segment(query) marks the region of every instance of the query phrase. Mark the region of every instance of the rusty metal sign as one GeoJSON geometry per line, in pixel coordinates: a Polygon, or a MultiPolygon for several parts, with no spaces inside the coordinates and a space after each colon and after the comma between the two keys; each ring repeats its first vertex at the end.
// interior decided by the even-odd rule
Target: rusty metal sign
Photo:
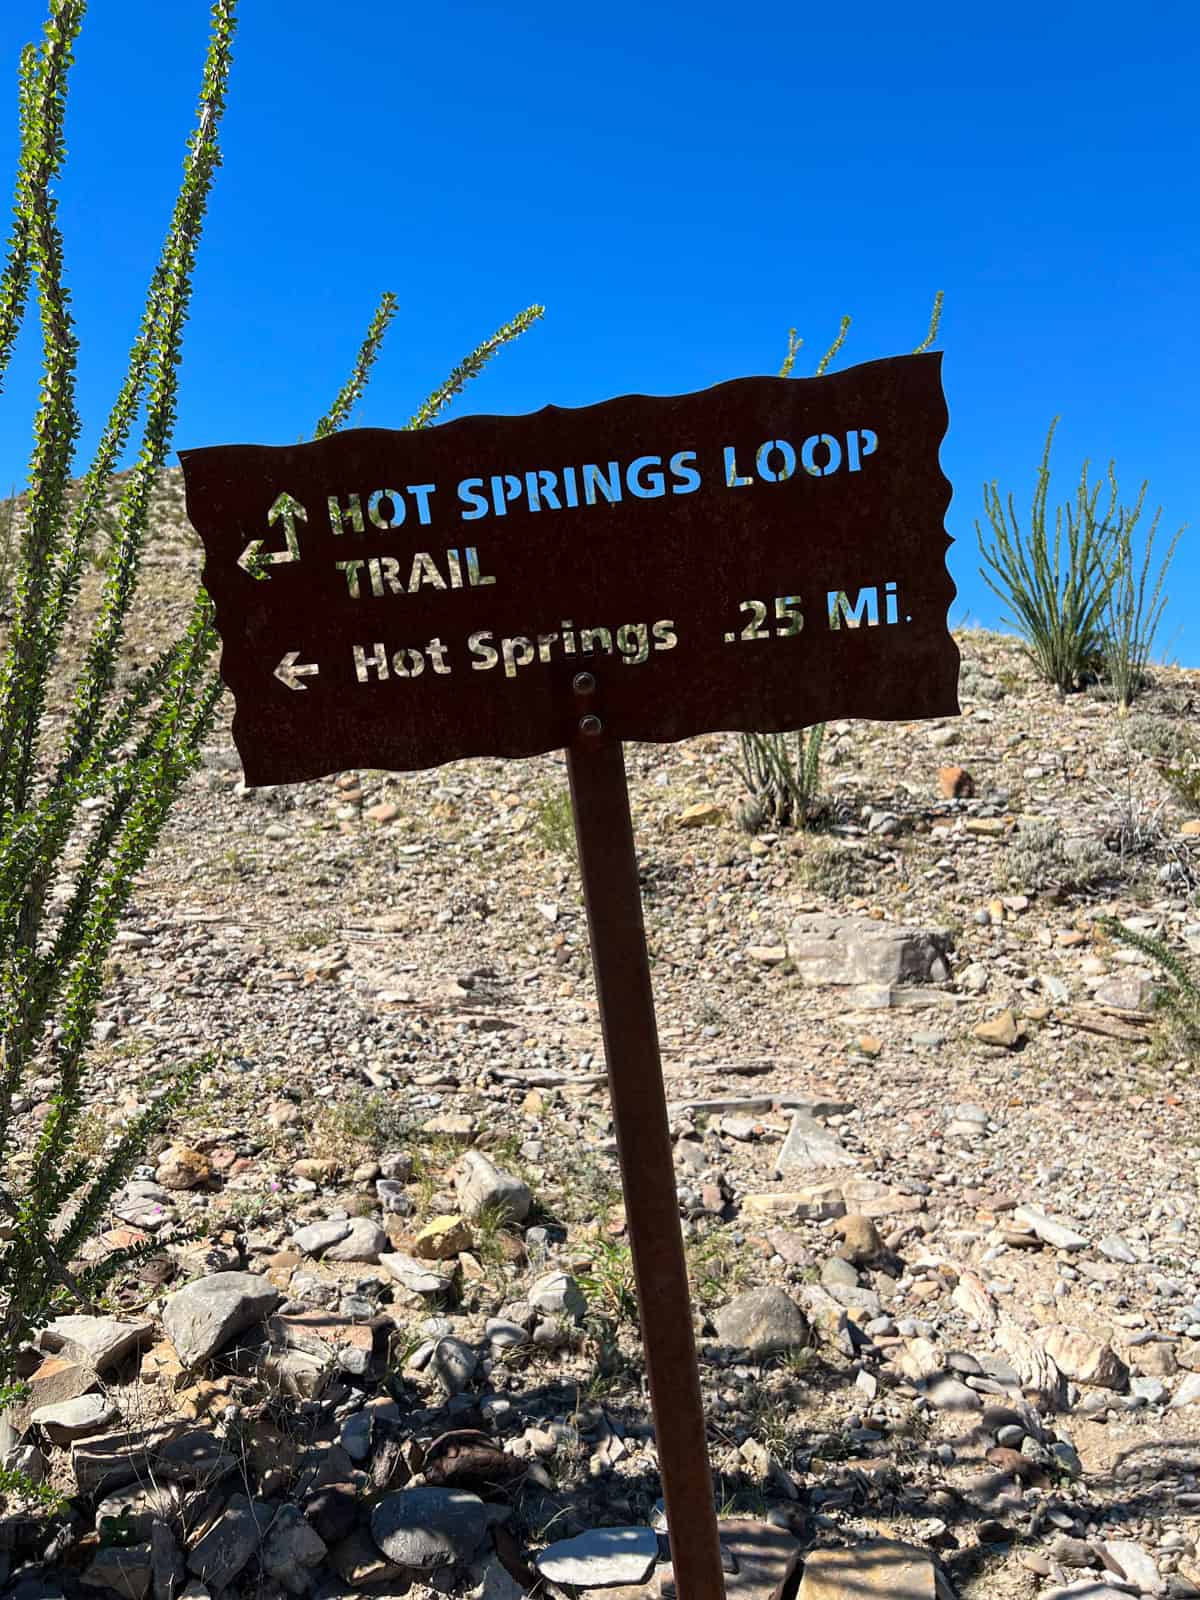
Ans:
{"type": "Polygon", "coordinates": [[[522,417],[472,416],[422,431],[354,430],[290,447],[232,445],[181,452],[189,516],[205,544],[205,577],[223,644],[221,671],[236,700],[234,735],[249,784],[303,781],[355,766],[412,771],[472,755],[523,757],[573,745],[580,727],[572,684],[586,670],[599,680],[594,710],[607,739],[669,741],[714,730],[781,731],[836,717],[905,719],[957,713],[958,653],[946,626],[954,586],[945,567],[948,485],[937,456],[948,420],[937,352],[876,361],[816,379],[743,378],[680,397],[629,396],[577,410],[551,407],[522,417]]]}

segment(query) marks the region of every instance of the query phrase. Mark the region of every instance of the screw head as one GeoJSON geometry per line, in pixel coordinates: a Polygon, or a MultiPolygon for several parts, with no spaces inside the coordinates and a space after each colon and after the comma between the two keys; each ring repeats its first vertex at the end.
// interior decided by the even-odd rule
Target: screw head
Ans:
{"type": "Polygon", "coordinates": [[[573,689],[576,694],[585,695],[593,693],[596,687],[596,678],[589,672],[580,672],[573,678],[573,689]]]}
{"type": "Polygon", "coordinates": [[[580,733],[586,737],[595,737],[601,733],[603,726],[601,719],[593,714],[588,714],[581,718],[578,725],[580,733]]]}

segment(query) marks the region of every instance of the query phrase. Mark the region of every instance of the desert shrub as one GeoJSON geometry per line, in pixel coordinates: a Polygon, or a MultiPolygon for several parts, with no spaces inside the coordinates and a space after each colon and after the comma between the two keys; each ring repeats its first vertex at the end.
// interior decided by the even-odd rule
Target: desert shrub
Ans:
{"type": "Polygon", "coordinates": [[[824,723],[792,734],[739,734],[739,755],[732,761],[749,796],[738,809],[737,821],[744,831],[753,832],[766,825],[806,827],[817,817],[821,747],[824,734],[824,723]]]}
{"type": "Polygon", "coordinates": [[[879,861],[858,848],[833,842],[822,842],[808,847],[796,863],[796,877],[806,890],[832,900],[858,897],[864,894],[878,881],[879,861]]]}
{"type": "Polygon", "coordinates": [[[1164,717],[1136,716],[1129,720],[1127,735],[1130,746],[1155,760],[1169,789],[1177,801],[1192,815],[1200,813],[1200,743],[1191,733],[1164,717]]]}
{"type": "Polygon", "coordinates": [[[1083,891],[1098,883],[1118,877],[1121,870],[1119,860],[1098,841],[1084,837],[1068,838],[1057,823],[1046,821],[1023,827],[1008,845],[997,871],[997,881],[1000,887],[1020,892],[1053,891],[1083,891]]]}
{"type": "Polygon", "coordinates": [[[408,1118],[393,1096],[380,1092],[358,1089],[321,1104],[312,1117],[310,1143],[314,1149],[345,1161],[351,1156],[358,1159],[381,1155],[405,1143],[411,1136],[412,1130],[408,1118]]]}
{"type": "Polygon", "coordinates": [[[555,854],[573,858],[576,850],[573,814],[569,790],[561,786],[547,784],[534,803],[534,834],[542,848],[555,854]]]}
{"type": "Polygon", "coordinates": [[[1176,760],[1188,750],[1190,742],[1185,733],[1168,717],[1138,714],[1131,717],[1125,726],[1125,737],[1132,748],[1160,762],[1176,760]]]}
{"type": "Polygon", "coordinates": [[[1012,611],[1004,620],[1017,629],[1040,676],[1065,693],[1093,678],[1102,678],[1108,692],[1125,709],[1148,683],[1146,671],[1166,600],[1165,579],[1183,529],[1176,531],[1154,575],[1153,555],[1162,509],[1155,511],[1140,549],[1136,547],[1148,483],[1144,482],[1132,507],[1121,504],[1114,463],[1110,462],[1103,483],[1090,484],[1085,461],[1073,502],[1054,508],[1052,536],[1048,525],[1049,461],[1057,417],[1048,430],[1027,530],[1021,528],[1012,493],[1003,498],[996,482],[984,486],[984,507],[992,538],[989,544],[979,521],[976,525],[985,582],[1012,611]]]}
{"type": "Polygon", "coordinates": [[[1166,981],[1156,992],[1155,1007],[1164,1025],[1164,1042],[1171,1051],[1181,1051],[1190,1062],[1200,1061],[1200,978],[1181,957],[1160,939],[1128,928],[1114,918],[1104,918],[1099,924],[1113,939],[1134,949],[1156,964],[1166,981]]]}
{"type": "MultiPolygon", "coordinates": [[[[125,645],[126,623],[138,585],[158,476],[166,460],[176,413],[179,366],[196,254],[211,185],[220,160],[217,136],[225,101],[237,0],[215,0],[196,125],[187,147],[184,175],[119,389],[90,465],[78,485],[70,481],[81,423],[75,400],[77,341],[67,290],[55,191],[63,163],[67,79],[85,10],[84,0],[51,0],[42,43],[22,51],[19,73],[19,148],[12,227],[0,276],[0,377],[6,370],[31,298],[40,322],[42,371],[33,420],[33,450],[13,547],[11,615],[0,660],[0,1300],[0,1386],[12,1377],[17,1346],[67,1302],[89,1303],[130,1258],[122,1252],[74,1269],[81,1248],[103,1223],[113,1196],[195,1077],[185,1071],[97,1158],[83,1110],[84,1072],[111,945],[135,884],[198,757],[221,694],[210,602],[197,591],[189,623],[148,665],[133,667],[125,645]],[[20,1087],[33,1074],[54,1078],[51,1107],[29,1151],[17,1150],[12,1127],[20,1087]],[[52,722],[44,716],[65,636],[76,630],[84,637],[67,715],[52,722]],[[81,575],[99,542],[100,602],[91,618],[78,616],[81,575]],[[141,432],[132,469],[116,472],[139,420],[141,432]]],[[[321,436],[343,426],[363,389],[396,302],[384,296],[350,375],[316,432],[321,436]]],[[[426,402],[409,426],[428,423],[491,353],[542,313],[534,306],[473,353],[426,402]]]]}
{"type": "Polygon", "coordinates": [[[1073,502],[1054,508],[1052,533],[1048,525],[1049,461],[1057,417],[1049,427],[1032,503],[1028,531],[1022,529],[1013,494],[1003,497],[996,482],[984,485],[984,508],[993,539],[988,543],[979,520],[976,524],[984,580],[1010,611],[1004,622],[1015,628],[1040,676],[1063,692],[1079,687],[1086,675],[1097,672],[1104,658],[1106,608],[1120,569],[1116,525],[1118,490],[1110,467],[1108,509],[1098,515],[1102,484],[1090,485],[1085,462],[1073,502]]]}
{"type": "Polygon", "coordinates": [[[1133,545],[1149,483],[1143,481],[1135,506],[1118,508],[1115,536],[1117,568],[1104,608],[1104,673],[1107,690],[1122,708],[1128,708],[1148,682],[1146,670],[1167,596],[1164,590],[1165,579],[1183,530],[1177,530],[1170,542],[1151,586],[1153,549],[1161,516],[1161,506],[1155,513],[1146,534],[1140,559],[1133,545]]]}
{"type": "MultiPolygon", "coordinates": [[[[805,828],[821,815],[818,802],[821,747],[825,724],[818,724],[793,734],[748,732],[738,735],[737,754],[730,759],[748,794],[738,813],[739,825],[749,833],[768,825],[805,828]]],[[[850,327],[850,317],[843,317],[838,334],[815,368],[814,377],[824,374],[844,343],[850,327]]],[[[914,353],[922,353],[935,342],[940,323],[944,295],[939,290],[935,297],[927,335],[914,353]]],[[[779,376],[790,377],[803,342],[791,328],[786,353],[779,376]]]]}

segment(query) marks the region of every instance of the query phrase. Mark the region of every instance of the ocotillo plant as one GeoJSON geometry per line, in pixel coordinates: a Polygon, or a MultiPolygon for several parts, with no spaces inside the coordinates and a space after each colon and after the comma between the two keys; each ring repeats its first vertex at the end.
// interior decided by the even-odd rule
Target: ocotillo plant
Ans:
{"type": "MultiPolygon", "coordinates": [[[[129,1258],[119,1253],[83,1267],[71,1265],[104,1219],[115,1193],[191,1080],[185,1071],[97,1163],[84,1157],[78,1135],[86,1061],[108,952],[137,873],[145,865],[212,722],[222,688],[212,664],[215,641],[209,599],[199,591],[187,627],[136,673],[123,660],[124,635],[149,531],[151,489],[166,460],[175,418],[181,350],[198,241],[219,157],[218,138],[231,60],[236,0],[214,3],[196,125],[187,147],[182,181],[121,385],[91,464],[76,486],[71,481],[80,422],[75,403],[76,335],[66,288],[54,188],[61,169],[68,72],[86,8],[83,0],[51,0],[42,43],[23,50],[19,75],[19,152],[13,226],[0,279],[0,381],[32,295],[41,324],[42,375],[34,425],[34,447],[18,530],[11,604],[0,669],[0,1386],[13,1377],[16,1346],[65,1302],[88,1303],[129,1258]],[[44,714],[68,622],[79,609],[82,569],[96,540],[104,542],[102,600],[90,620],[66,724],[49,729],[44,714]],[[51,1106],[31,1149],[13,1149],[14,1101],[31,1069],[56,1079],[51,1106]],[[140,415],[140,442],[110,519],[101,515],[140,415]]],[[[320,437],[344,424],[365,385],[396,302],[385,294],[345,386],[315,430],[320,437]]],[[[535,305],[486,341],[437,389],[408,425],[423,426],[435,417],[492,354],[543,313],[535,305]]]]}
{"type": "MultiPolygon", "coordinates": [[[[820,779],[820,752],[825,729],[824,723],[792,734],[745,733],[738,736],[738,755],[731,760],[749,796],[739,812],[741,823],[751,832],[767,823],[804,828],[812,818],[820,779]]],[[[851,325],[851,318],[843,316],[838,334],[814,370],[814,376],[822,376],[842,347],[851,325]]],[[[939,329],[943,303],[943,291],[936,292],[928,332],[914,353],[923,353],[933,345],[939,329]]],[[[794,328],[789,331],[787,351],[779,376],[791,377],[802,342],[794,328]]]]}

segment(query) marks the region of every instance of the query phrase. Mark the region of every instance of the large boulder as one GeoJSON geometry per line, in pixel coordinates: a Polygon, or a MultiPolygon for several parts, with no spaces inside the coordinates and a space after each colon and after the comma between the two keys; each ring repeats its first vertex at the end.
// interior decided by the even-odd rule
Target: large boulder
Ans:
{"type": "Polygon", "coordinates": [[[887,985],[945,983],[950,977],[947,955],[951,937],[946,930],[919,928],[860,917],[840,917],[823,914],[807,914],[796,918],[787,932],[787,952],[802,982],[809,986],[887,985]]]}

